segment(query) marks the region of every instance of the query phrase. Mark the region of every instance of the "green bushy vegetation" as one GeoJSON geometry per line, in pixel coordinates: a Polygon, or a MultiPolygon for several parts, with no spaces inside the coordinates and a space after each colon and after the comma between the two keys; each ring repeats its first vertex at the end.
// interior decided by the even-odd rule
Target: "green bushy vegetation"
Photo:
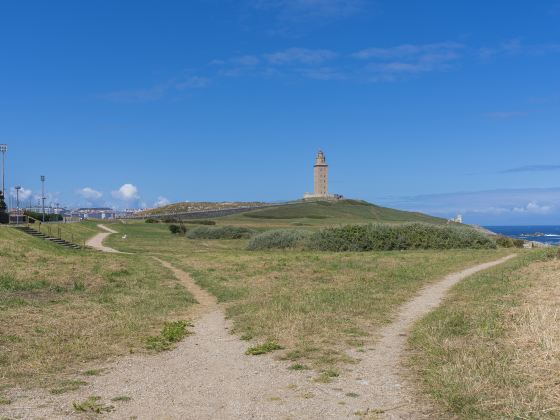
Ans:
{"type": "Polygon", "coordinates": [[[7,212],[7,207],[5,203],[3,193],[0,193],[0,224],[8,224],[9,222],[9,216],[7,212]]]}
{"type": "Polygon", "coordinates": [[[250,237],[254,234],[254,230],[244,227],[228,226],[214,227],[200,226],[189,230],[186,235],[189,239],[245,239],[250,237]]]}
{"type": "Polygon", "coordinates": [[[308,231],[291,229],[278,229],[263,232],[252,237],[248,244],[247,249],[252,250],[279,249],[285,249],[290,248],[303,247],[305,240],[312,234],[308,231]]]}
{"type": "Polygon", "coordinates": [[[524,241],[520,239],[511,238],[506,236],[498,235],[497,235],[494,239],[497,245],[501,247],[508,248],[523,248],[524,246],[524,241]]]}
{"type": "Polygon", "coordinates": [[[171,224],[168,226],[171,233],[174,234],[178,234],[180,233],[185,234],[187,230],[185,226],[181,224],[182,225],[173,224],[171,224]]]}
{"type": "Polygon", "coordinates": [[[397,225],[350,225],[324,229],[313,234],[307,243],[307,248],[311,250],[328,251],[367,251],[419,249],[458,249],[462,248],[485,249],[496,248],[496,243],[487,236],[482,233],[470,228],[455,226],[440,226],[418,223],[397,225]]]}
{"type": "Polygon", "coordinates": [[[154,223],[159,223],[159,220],[152,218],[147,218],[146,220],[145,218],[145,223],[153,224],[154,223]]]}
{"type": "Polygon", "coordinates": [[[171,218],[166,218],[161,221],[164,223],[187,224],[208,225],[216,225],[216,221],[204,219],[186,220],[171,218]]]}

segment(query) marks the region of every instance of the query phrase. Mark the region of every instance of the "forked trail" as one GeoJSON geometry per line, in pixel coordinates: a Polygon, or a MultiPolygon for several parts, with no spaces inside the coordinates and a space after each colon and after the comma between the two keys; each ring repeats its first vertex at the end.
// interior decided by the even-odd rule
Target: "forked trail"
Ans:
{"type": "Polygon", "coordinates": [[[312,382],[317,373],[290,371],[286,362],[278,361],[268,356],[248,356],[244,354],[249,344],[229,333],[230,326],[215,298],[196,284],[187,273],[164,261],[157,260],[171,270],[195,297],[200,304],[199,317],[195,319],[194,334],[188,337],[173,350],[153,356],[140,355],[125,357],[108,366],[105,374],[92,378],[89,384],[70,394],[55,396],[43,393],[15,400],[6,416],[21,415],[25,417],[70,417],[75,415],[71,404],[93,395],[101,397],[101,402],[115,405],[114,410],[106,415],[111,418],[168,419],[280,419],[356,418],[360,415],[379,415],[388,418],[426,418],[430,416],[430,407],[418,406],[401,365],[408,331],[413,323],[438,305],[445,294],[454,284],[475,273],[500,264],[515,256],[511,255],[495,261],[478,265],[451,275],[425,288],[413,299],[401,307],[393,322],[380,331],[380,339],[371,350],[350,355],[360,360],[332,383],[324,384],[312,382]],[[110,403],[111,399],[122,395],[130,397],[130,401],[110,403]]]}
{"type": "Polygon", "coordinates": [[[102,232],[97,234],[88,240],[86,242],[86,246],[105,252],[120,253],[120,251],[114,249],[103,245],[103,242],[109,235],[114,234],[119,232],[113,230],[102,224],[96,225],[107,232],[102,232]]]}

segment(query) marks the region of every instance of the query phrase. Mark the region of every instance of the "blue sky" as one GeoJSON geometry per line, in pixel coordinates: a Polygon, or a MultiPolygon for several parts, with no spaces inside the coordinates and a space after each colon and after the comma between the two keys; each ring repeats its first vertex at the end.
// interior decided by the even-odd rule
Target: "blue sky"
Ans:
{"type": "Polygon", "coordinates": [[[293,199],[312,189],[312,165],[315,152],[323,148],[330,166],[332,192],[389,206],[447,216],[462,212],[467,222],[485,224],[559,224],[560,213],[560,1],[493,1],[236,0],[94,2],[50,1],[1,2],[0,7],[0,143],[8,143],[8,184],[20,184],[28,201],[40,191],[39,175],[46,174],[50,200],[69,206],[88,205],[135,206],[177,201],[276,200],[293,199]]]}

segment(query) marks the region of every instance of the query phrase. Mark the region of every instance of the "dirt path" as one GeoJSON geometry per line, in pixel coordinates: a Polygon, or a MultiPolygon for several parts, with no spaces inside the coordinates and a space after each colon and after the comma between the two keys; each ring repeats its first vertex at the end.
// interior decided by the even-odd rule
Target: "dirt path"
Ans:
{"type": "Polygon", "coordinates": [[[119,253],[121,252],[114,249],[103,245],[103,241],[110,235],[118,232],[112,229],[111,229],[104,225],[98,224],[97,226],[106,232],[99,233],[94,236],[86,241],[85,245],[104,252],[119,253]]]}
{"type": "Polygon", "coordinates": [[[278,361],[268,356],[246,356],[244,352],[250,344],[229,333],[230,325],[214,298],[194,283],[189,275],[165,262],[159,262],[173,271],[200,303],[202,316],[195,320],[194,333],[179,344],[176,349],[153,356],[131,356],[120,359],[108,367],[105,374],[90,379],[89,384],[70,394],[55,396],[43,393],[15,399],[6,415],[36,418],[68,418],[76,415],[72,408],[72,402],[85,400],[89,396],[99,396],[102,403],[113,405],[115,409],[106,415],[110,418],[167,419],[282,419],[355,418],[362,414],[381,415],[388,418],[423,418],[429,416],[429,408],[420,406],[414,401],[401,364],[406,342],[406,335],[413,322],[437,306],[447,291],[459,281],[477,272],[501,264],[514,255],[492,262],[479,265],[451,275],[425,288],[412,300],[401,307],[393,323],[382,329],[378,343],[366,352],[351,355],[361,360],[342,373],[340,377],[328,385],[312,382],[317,373],[289,371],[287,362],[278,361]],[[131,397],[128,402],[110,402],[117,396],[131,397]]]}

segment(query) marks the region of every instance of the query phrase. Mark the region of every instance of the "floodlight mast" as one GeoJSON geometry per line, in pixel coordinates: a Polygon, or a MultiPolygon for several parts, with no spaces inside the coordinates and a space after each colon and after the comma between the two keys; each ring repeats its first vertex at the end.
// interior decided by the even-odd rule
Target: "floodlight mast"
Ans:
{"type": "Polygon", "coordinates": [[[42,202],[42,221],[44,224],[45,220],[45,194],[44,190],[45,176],[43,175],[41,175],[40,180],[41,178],[42,186],[42,194],[41,198],[42,202]]]}
{"type": "Polygon", "coordinates": [[[5,154],[7,151],[7,145],[5,144],[0,144],[0,151],[2,154],[2,195],[6,196],[5,195],[5,169],[4,171],[5,165],[5,154]]]}

